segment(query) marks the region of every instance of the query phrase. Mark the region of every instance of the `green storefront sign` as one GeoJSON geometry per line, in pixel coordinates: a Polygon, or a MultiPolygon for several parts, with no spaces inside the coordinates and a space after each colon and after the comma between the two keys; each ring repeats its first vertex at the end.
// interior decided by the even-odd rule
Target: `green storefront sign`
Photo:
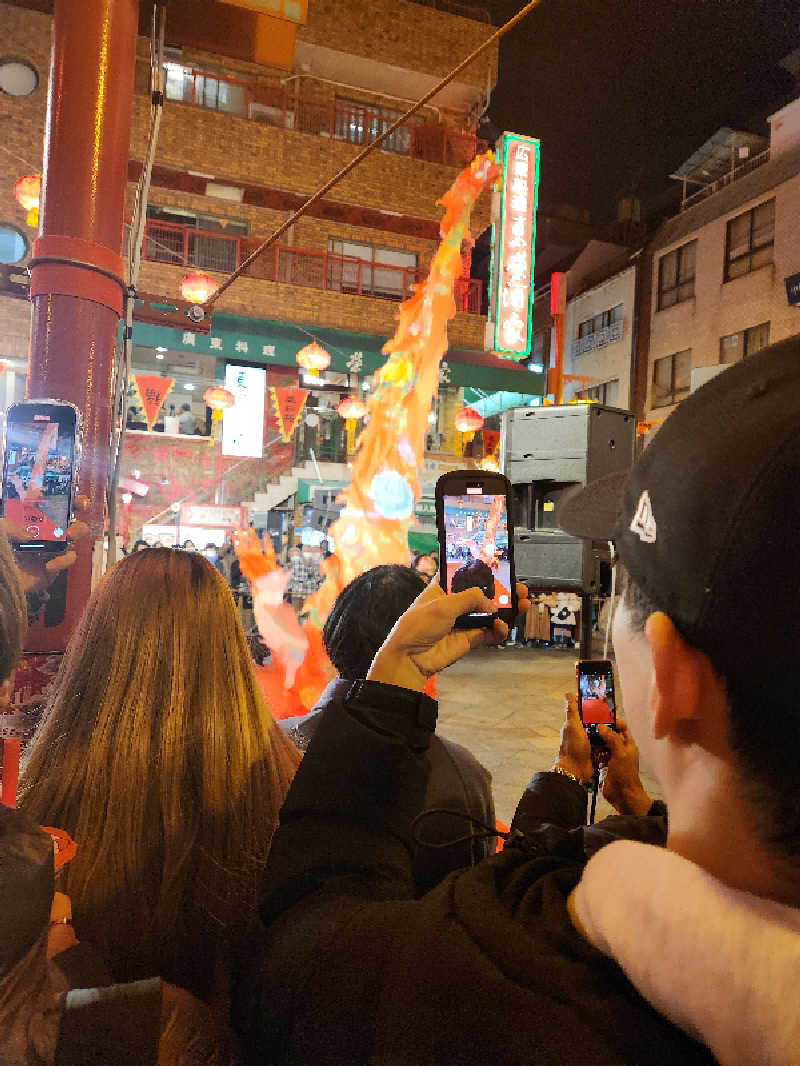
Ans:
{"type": "MultiPolygon", "coordinates": [[[[370,375],[387,361],[381,350],[385,338],[317,327],[312,334],[296,324],[215,313],[213,317],[211,333],[206,334],[145,323],[134,322],[133,340],[136,345],[215,356],[224,361],[270,366],[295,367],[297,351],[315,338],[331,355],[330,371],[343,374],[370,375]]],[[[512,391],[541,396],[544,392],[545,376],[511,368],[507,369],[459,362],[457,352],[446,356],[441,365],[441,383],[456,387],[472,387],[485,392],[512,391]]]]}

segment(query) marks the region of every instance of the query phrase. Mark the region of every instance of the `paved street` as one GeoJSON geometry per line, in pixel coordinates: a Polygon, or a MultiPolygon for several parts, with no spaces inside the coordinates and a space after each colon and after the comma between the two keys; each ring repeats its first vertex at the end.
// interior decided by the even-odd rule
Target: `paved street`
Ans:
{"type": "MultiPolygon", "coordinates": [[[[509,824],[521,792],[534,772],[551,767],[558,745],[559,731],[563,720],[564,694],[575,686],[576,650],[503,648],[475,652],[442,674],[438,679],[440,707],[439,732],[468,747],[492,773],[497,817],[509,824]]],[[[644,767],[642,777],[652,796],[659,796],[660,790],[644,767]]],[[[601,798],[598,804],[598,818],[610,810],[601,798]]],[[[622,701],[617,683],[618,705],[622,701]]]]}

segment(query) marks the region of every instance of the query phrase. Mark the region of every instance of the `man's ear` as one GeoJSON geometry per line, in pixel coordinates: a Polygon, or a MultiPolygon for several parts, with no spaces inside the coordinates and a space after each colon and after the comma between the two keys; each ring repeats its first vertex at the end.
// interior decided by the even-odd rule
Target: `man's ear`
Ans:
{"type": "Polygon", "coordinates": [[[705,655],[687,643],[668,616],[662,612],[655,612],[646,620],[645,635],[650,646],[653,666],[650,697],[653,735],[656,741],[670,736],[678,740],[696,739],[698,723],[708,694],[707,687],[710,665],[705,655]]]}

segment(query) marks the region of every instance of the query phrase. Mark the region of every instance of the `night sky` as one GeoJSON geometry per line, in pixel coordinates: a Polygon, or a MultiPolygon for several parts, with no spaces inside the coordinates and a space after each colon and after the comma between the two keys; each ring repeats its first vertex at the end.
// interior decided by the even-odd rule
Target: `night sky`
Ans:
{"type": "MultiPolygon", "coordinates": [[[[500,76],[488,116],[497,127],[536,136],[542,140],[542,205],[566,202],[589,209],[599,222],[613,215],[618,196],[634,192],[647,204],[672,185],[667,176],[722,125],[766,134],[764,118],[795,95],[793,78],[776,64],[800,44],[800,3],[796,0],[542,0],[541,5],[501,42],[500,76]]],[[[482,0],[498,25],[522,8],[524,0],[482,0]]]]}

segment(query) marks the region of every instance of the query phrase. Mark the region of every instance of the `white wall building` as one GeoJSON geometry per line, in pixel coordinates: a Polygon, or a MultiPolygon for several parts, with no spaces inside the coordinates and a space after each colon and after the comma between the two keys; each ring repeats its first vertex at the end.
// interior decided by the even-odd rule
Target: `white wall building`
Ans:
{"type": "MultiPolygon", "coordinates": [[[[630,405],[632,354],[635,332],[636,264],[632,263],[572,298],[568,297],[565,328],[565,346],[564,369],[566,375],[578,375],[592,378],[591,383],[567,382],[564,389],[565,402],[576,397],[595,400],[605,405],[627,409],[630,405]]],[[[630,263],[630,252],[625,256],[630,263]]]]}
{"type": "Polygon", "coordinates": [[[763,149],[763,139],[722,129],[675,175],[684,181],[685,199],[682,212],[659,227],[648,249],[652,254],[652,302],[649,325],[648,385],[645,418],[662,418],[691,391],[693,369],[696,383],[714,373],[710,368],[733,363],[770,344],[800,332],[800,308],[788,303],[786,279],[800,272],[800,98],[770,117],[770,145],[763,149]],[[699,191],[689,195],[687,184],[701,185],[699,191]]]}

